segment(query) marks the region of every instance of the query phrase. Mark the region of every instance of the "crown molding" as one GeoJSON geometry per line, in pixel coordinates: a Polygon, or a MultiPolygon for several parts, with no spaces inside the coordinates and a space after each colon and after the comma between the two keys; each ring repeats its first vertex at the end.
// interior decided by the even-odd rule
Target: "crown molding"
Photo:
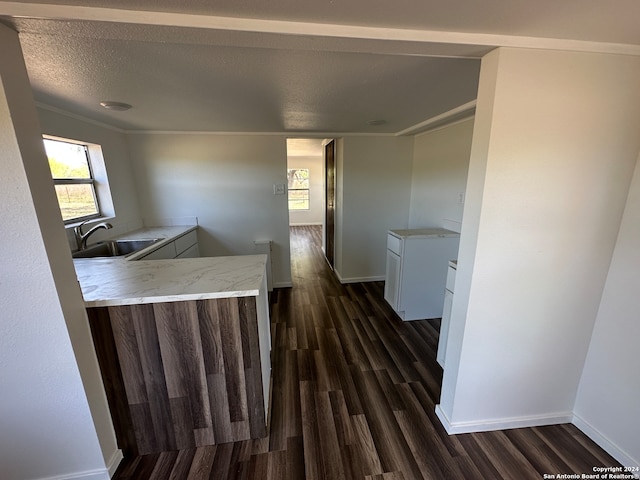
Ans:
{"type": "Polygon", "coordinates": [[[441,114],[430,118],[413,126],[396,133],[396,136],[402,136],[422,134],[459,122],[466,120],[474,116],[477,101],[473,100],[441,114]]]}
{"type": "Polygon", "coordinates": [[[41,102],[36,101],[35,104],[39,109],[45,110],[71,118],[88,123],[107,129],[121,133],[126,133],[126,131],[113,125],[96,120],[55,107],[49,105],[41,102]]]}

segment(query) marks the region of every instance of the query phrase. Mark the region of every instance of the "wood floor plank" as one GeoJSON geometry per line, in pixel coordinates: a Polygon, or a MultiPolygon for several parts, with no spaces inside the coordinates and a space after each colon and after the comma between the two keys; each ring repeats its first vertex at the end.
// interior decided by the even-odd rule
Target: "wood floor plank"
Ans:
{"type": "Polygon", "coordinates": [[[431,421],[422,405],[409,384],[397,385],[398,392],[406,407],[403,411],[394,412],[399,421],[406,439],[411,448],[414,455],[419,462],[426,478],[430,478],[434,475],[440,478],[449,478],[454,479],[459,478],[463,475],[457,468],[456,463],[452,461],[453,455],[440,440],[431,421]],[[424,457],[427,451],[429,456],[424,457]]]}
{"type": "Polygon", "coordinates": [[[555,472],[567,472],[572,469],[551,449],[550,449],[542,439],[534,434],[530,429],[514,429],[503,432],[513,445],[517,447],[541,476],[546,473],[555,472]]]}
{"type": "Polygon", "coordinates": [[[366,418],[364,414],[360,415],[351,416],[354,435],[355,451],[361,461],[363,475],[372,475],[384,473],[381,461],[366,418]]]}
{"type": "Polygon", "coordinates": [[[176,461],[173,468],[170,473],[169,480],[182,480],[186,479],[191,468],[192,463],[195,455],[196,449],[192,448],[193,449],[184,449],[179,451],[176,461]]]}
{"type": "MultiPolygon", "coordinates": [[[[214,450],[191,449],[144,456],[128,453],[113,480],[180,480],[202,478],[233,480],[435,480],[540,479],[544,473],[589,473],[594,465],[615,466],[620,465],[571,424],[449,436],[434,412],[439,399],[443,371],[436,361],[440,320],[401,322],[383,298],[384,282],[372,282],[341,285],[325,261],[321,247],[322,229],[316,226],[291,227],[292,270],[293,288],[277,289],[271,294],[272,372],[270,427],[267,437],[217,445],[214,450]]],[[[229,423],[229,417],[238,418],[242,401],[234,397],[234,385],[227,385],[224,368],[213,367],[224,363],[236,347],[251,343],[251,332],[242,325],[229,339],[216,334],[215,322],[226,322],[236,315],[232,308],[214,309],[198,305],[207,388],[215,392],[210,403],[214,437],[233,439],[234,429],[249,428],[248,420],[229,423]]],[[[141,343],[128,323],[119,326],[132,352],[153,358],[153,346],[146,337],[141,343]]],[[[241,357],[230,360],[232,369],[247,367],[245,381],[252,375],[254,357],[241,357]]],[[[145,401],[134,407],[138,421],[152,423],[152,416],[145,401]]],[[[126,366],[139,369],[139,399],[144,400],[149,395],[140,363],[126,366]]],[[[171,388],[180,391],[180,379],[168,379],[171,388]]],[[[111,355],[106,341],[102,344],[103,355],[111,355]]],[[[207,431],[195,430],[191,434],[205,435],[207,431]]],[[[192,407],[185,403],[179,407],[186,411],[192,407]]]]}
{"type": "MultiPolygon", "coordinates": [[[[215,455],[213,458],[213,462],[210,468],[210,475],[207,477],[212,480],[217,480],[219,477],[219,472],[229,472],[231,468],[231,461],[234,451],[234,443],[224,443],[211,447],[202,447],[205,448],[215,448],[215,455]]],[[[188,480],[192,480],[189,476],[188,480]]],[[[199,480],[194,478],[193,480],[199,480]]]]}
{"type": "Polygon", "coordinates": [[[384,470],[389,471],[396,471],[404,469],[410,474],[410,478],[419,479],[423,477],[414,458],[411,453],[406,441],[380,386],[374,372],[367,371],[360,373],[353,372],[354,381],[360,394],[367,397],[367,402],[363,402],[363,409],[384,470]]]}
{"type": "Polygon", "coordinates": [[[287,454],[286,461],[286,479],[292,480],[305,478],[305,474],[304,453],[303,448],[304,448],[302,435],[299,436],[287,438],[287,446],[286,450],[287,454]]]}
{"type": "Polygon", "coordinates": [[[525,480],[539,480],[540,475],[522,453],[510,442],[503,432],[499,431],[494,431],[483,435],[482,440],[479,444],[481,449],[485,452],[489,459],[500,473],[502,478],[508,478],[511,476],[525,480]]]}
{"type": "Polygon", "coordinates": [[[344,466],[340,452],[340,446],[329,393],[322,391],[315,392],[316,411],[318,428],[318,433],[320,440],[320,448],[324,473],[324,478],[329,478],[337,480],[345,480],[344,466]]]}
{"type": "Polygon", "coordinates": [[[306,475],[308,480],[322,480],[326,478],[322,461],[321,445],[321,441],[318,429],[316,404],[315,400],[316,386],[315,382],[304,381],[300,383],[300,393],[301,403],[304,459],[306,475]]]}
{"type": "Polygon", "coordinates": [[[213,445],[198,447],[194,455],[192,463],[187,476],[188,480],[208,480],[210,476],[213,465],[214,459],[216,455],[217,447],[213,445]]]}

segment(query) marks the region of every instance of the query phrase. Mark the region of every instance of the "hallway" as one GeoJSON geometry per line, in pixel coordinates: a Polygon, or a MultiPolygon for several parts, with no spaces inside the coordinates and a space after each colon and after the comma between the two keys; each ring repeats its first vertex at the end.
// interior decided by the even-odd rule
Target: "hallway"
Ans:
{"type": "Polygon", "coordinates": [[[439,396],[442,371],[435,359],[438,336],[438,321],[400,322],[382,298],[383,282],[341,285],[327,266],[321,250],[321,227],[291,227],[291,240],[293,288],[274,291],[272,299],[272,381],[270,419],[270,434],[267,438],[127,459],[123,461],[114,479],[301,479],[328,480],[500,479],[541,479],[544,473],[591,473],[594,466],[614,466],[619,464],[572,425],[563,425],[451,436],[446,433],[433,412],[439,396]]]}

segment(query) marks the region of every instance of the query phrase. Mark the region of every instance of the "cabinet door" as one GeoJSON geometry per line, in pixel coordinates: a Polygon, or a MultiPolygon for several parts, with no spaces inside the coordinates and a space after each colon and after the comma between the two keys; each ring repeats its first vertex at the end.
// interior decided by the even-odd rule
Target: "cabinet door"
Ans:
{"type": "Polygon", "coordinates": [[[453,298],[453,294],[450,290],[445,290],[444,304],[440,330],[437,354],[437,362],[444,368],[446,356],[447,339],[449,330],[451,311],[453,298]]]}
{"type": "Polygon", "coordinates": [[[177,257],[181,258],[185,257],[181,254],[186,251],[192,248],[198,242],[197,238],[197,234],[195,230],[190,232],[175,239],[175,246],[177,257]]]}
{"type": "Polygon", "coordinates": [[[176,258],[195,258],[199,257],[199,249],[198,244],[194,244],[186,250],[179,254],[176,258]]]}
{"type": "Polygon", "coordinates": [[[176,256],[175,242],[171,242],[155,250],[149,254],[141,258],[141,260],[169,259],[174,259],[176,256]]]}
{"type": "Polygon", "coordinates": [[[386,276],[385,281],[384,298],[392,307],[396,312],[400,310],[399,299],[400,301],[401,275],[401,257],[389,250],[387,251],[386,276]]]}

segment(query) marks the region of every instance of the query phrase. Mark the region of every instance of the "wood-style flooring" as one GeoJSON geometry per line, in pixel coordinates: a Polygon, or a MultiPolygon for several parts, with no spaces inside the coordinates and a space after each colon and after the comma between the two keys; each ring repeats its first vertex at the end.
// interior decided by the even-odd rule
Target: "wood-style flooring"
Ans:
{"type": "Polygon", "coordinates": [[[591,473],[594,466],[618,466],[617,462],[571,424],[451,436],[446,433],[433,412],[439,398],[442,370],[435,361],[439,321],[401,322],[383,300],[383,282],[340,285],[327,265],[321,251],[321,232],[319,227],[291,227],[293,289],[277,289],[272,296],[272,393],[270,413],[270,433],[267,438],[123,459],[114,480],[165,479],[381,480],[452,479],[542,479],[544,474],[591,473]]]}

